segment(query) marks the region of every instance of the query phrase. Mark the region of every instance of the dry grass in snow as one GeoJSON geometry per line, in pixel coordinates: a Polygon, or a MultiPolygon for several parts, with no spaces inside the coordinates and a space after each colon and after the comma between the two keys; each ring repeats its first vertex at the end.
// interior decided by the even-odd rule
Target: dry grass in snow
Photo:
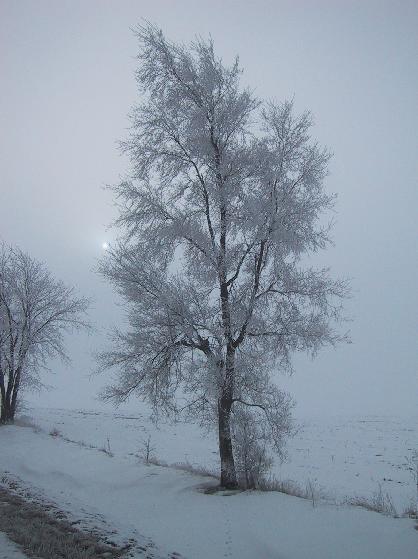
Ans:
{"type": "Polygon", "coordinates": [[[95,534],[80,531],[63,518],[54,518],[39,505],[25,500],[4,487],[0,487],[0,531],[6,533],[10,540],[21,546],[28,557],[39,559],[115,559],[123,556],[125,550],[101,543],[95,534]]]}

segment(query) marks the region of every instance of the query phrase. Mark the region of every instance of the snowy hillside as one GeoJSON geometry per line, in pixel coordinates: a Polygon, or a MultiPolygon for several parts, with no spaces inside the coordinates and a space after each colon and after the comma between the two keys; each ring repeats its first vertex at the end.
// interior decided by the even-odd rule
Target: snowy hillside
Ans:
{"type": "MultiPolygon", "coordinates": [[[[204,438],[196,428],[184,425],[154,427],[144,415],[37,409],[30,413],[41,429],[36,432],[31,428],[5,426],[0,429],[0,472],[7,472],[3,481],[17,478],[22,486],[56,503],[75,518],[116,531],[115,539],[122,542],[134,538],[143,551],[137,546],[132,552],[135,557],[175,557],[211,559],[226,557],[245,559],[302,558],[381,559],[414,557],[418,546],[418,534],[411,519],[394,519],[356,507],[320,502],[314,508],[310,501],[278,493],[247,492],[228,496],[221,494],[205,494],[204,489],[216,484],[215,480],[170,468],[144,464],[137,456],[149,433],[155,456],[168,463],[187,462],[212,469],[217,467],[216,445],[212,437],[204,438]],[[49,434],[54,429],[59,430],[59,435],[54,437],[49,434]],[[80,443],[65,441],[63,437],[80,443]],[[113,454],[100,451],[101,447],[113,454]]],[[[411,422],[357,419],[327,427],[318,423],[308,424],[293,442],[289,452],[292,461],[281,467],[276,466],[276,474],[304,483],[309,480],[340,499],[345,496],[373,494],[379,481],[383,483],[385,491],[394,488],[391,494],[398,507],[414,495],[413,479],[402,461],[416,436],[411,422]],[[384,447],[380,438],[385,431],[384,447]]]]}

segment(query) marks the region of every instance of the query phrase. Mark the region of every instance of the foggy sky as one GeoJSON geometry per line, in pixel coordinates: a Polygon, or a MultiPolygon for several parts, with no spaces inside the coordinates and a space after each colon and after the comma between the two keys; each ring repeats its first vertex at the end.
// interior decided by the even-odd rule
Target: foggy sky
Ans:
{"type": "Polygon", "coordinates": [[[297,110],[311,109],[315,117],[317,138],[334,152],[326,187],[338,194],[334,246],[319,257],[320,265],[329,265],[335,276],[352,277],[353,297],[346,305],[353,344],[323,351],[314,362],[302,356],[295,357],[296,372],[292,378],[277,377],[279,385],[290,390],[298,402],[297,414],[350,413],[418,413],[418,207],[417,178],[418,4],[414,1],[256,1],[210,1],[0,0],[0,237],[44,261],[55,275],[79,288],[80,292],[94,299],[91,316],[98,329],[92,336],[75,335],[67,343],[72,366],[52,362],[53,373],[44,379],[56,389],[27,398],[32,403],[65,407],[95,407],[101,405],[94,399],[107,378],[88,378],[95,365],[91,353],[103,347],[105,329],[120,319],[112,292],[93,271],[103,243],[113,238],[106,228],[114,216],[111,195],[101,187],[114,183],[127,168],[127,160],[118,154],[117,141],[126,138],[127,115],[137,96],[134,74],[137,43],[130,29],[144,18],[158,25],[172,40],[189,42],[196,34],[213,37],[217,53],[228,63],[238,53],[244,70],[244,83],[251,86],[259,97],[282,99],[294,97],[297,110]]]}

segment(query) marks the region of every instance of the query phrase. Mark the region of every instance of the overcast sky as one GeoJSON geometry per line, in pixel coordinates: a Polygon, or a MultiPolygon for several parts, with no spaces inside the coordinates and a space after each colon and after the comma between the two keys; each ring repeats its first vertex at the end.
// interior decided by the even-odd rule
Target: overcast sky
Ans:
{"type": "Polygon", "coordinates": [[[29,398],[30,402],[61,407],[97,407],[96,394],[106,378],[88,378],[95,364],[90,352],[103,346],[105,329],[120,318],[111,290],[92,272],[104,242],[112,238],[106,227],[114,217],[111,196],[101,187],[116,182],[128,163],[118,152],[117,141],[126,137],[127,113],[137,97],[134,75],[137,43],[130,29],[144,18],[158,25],[173,41],[191,41],[196,34],[213,37],[217,53],[228,63],[239,53],[245,83],[255,89],[257,96],[281,100],[294,96],[297,110],[311,109],[315,117],[317,138],[334,152],[326,187],[338,194],[334,247],[321,255],[320,262],[331,267],[335,276],[352,276],[353,297],[346,305],[353,344],[323,351],[313,362],[300,355],[295,358],[296,372],[290,380],[277,375],[278,383],[291,391],[298,403],[297,415],[332,413],[393,414],[418,412],[418,201],[417,178],[418,2],[405,0],[283,1],[117,0],[0,0],[0,237],[44,261],[56,275],[94,299],[91,316],[98,329],[95,334],[74,336],[68,344],[72,367],[51,363],[55,374],[44,377],[56,389],[29,398]]]}

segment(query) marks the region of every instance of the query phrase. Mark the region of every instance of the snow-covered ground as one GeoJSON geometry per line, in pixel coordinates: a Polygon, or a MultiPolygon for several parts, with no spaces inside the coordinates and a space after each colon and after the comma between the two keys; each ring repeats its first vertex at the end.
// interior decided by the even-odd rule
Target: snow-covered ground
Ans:
{"type": "MultiPolygon", "coordinates": [[[[391,518],[359,508],[322,502],[314,508],[309,501],[277,493],[246,492],[229,496],[204,494],[201,488],[214,481],[170,468],[143,465],[137,455],[149,434],[155,455],[168,463],[186,462],[211,469],[217,469],[216,440],[211,436],[204,437],[196,427],[184,424],[152,426],[145,413],[130,414],[41,409],[33,409],[30,414],[42,430],[35,432],[29,428],[10,426],[0,428],[0,472],[7,471],[18,477],[22,483],[57,503],[76,518],[90,518],[117,531],[122,541],[134,538],[148,549],[153,549],[154,557],[171,557],[174,551],[187,559],[218,559],[224,557],[244,559],[316,559],[369,559],[410,558],[418,556],[418,535],[412,520],[391,518]],[[48,434],[55,427],[67,438],[97,447],[111,448],[112,456],[93,448],[72,443],[48,434]]],[[[338,500],[351,495],[370,496],[380,481],[400,510],[415,496],[413,478],[404,458],[411,454],[417,439],[417,425],[412,420],[365,418],[308,422],[289,447],[289,462],[276,468],[276,476],[303,484],[309,479],[338,500]]],[[[147,556],[139,550],[136,557],[147,556]]]]}
{"type": "Polygon", "coordinates": [[[23,554],[19,547],[11,541],[4,533],[0,532],[0,559],[27,559],[27,556],[23,554]]]}
{"type": "MultiPolygon", "coordinates": [[[[340,501],[348,497],[360,496],[370,498],[378,489],[380,484],[384,492],[390,495],[397,510],[400,514],[416,495],[415,481],[408,462],[414,450],[418,448],[418,418],[408,418],[371,416],[367,417],[341,417],[301,420],[298,435],[288,443],[288,459],[282,464],[276,463],[272,473],[279,479],[295,481],[303,487],[309,481],[331,499],[340,501]]],[[[82,410],[38,409],[31,410],[32,420],[48,433],[55,427],[66,437],[100,447],[110,446],[112,453],[122,457],[141,452],[144,442],[150,434],[154,457],[168,463],[189,462],[194,466],[217,472],[219,465],[216,439],[214,434],[206,435],[195,425],[161,423],[157,428],[149,419],[149,413],[142,407],[142,413],[99,412],[82,410]]]]}

